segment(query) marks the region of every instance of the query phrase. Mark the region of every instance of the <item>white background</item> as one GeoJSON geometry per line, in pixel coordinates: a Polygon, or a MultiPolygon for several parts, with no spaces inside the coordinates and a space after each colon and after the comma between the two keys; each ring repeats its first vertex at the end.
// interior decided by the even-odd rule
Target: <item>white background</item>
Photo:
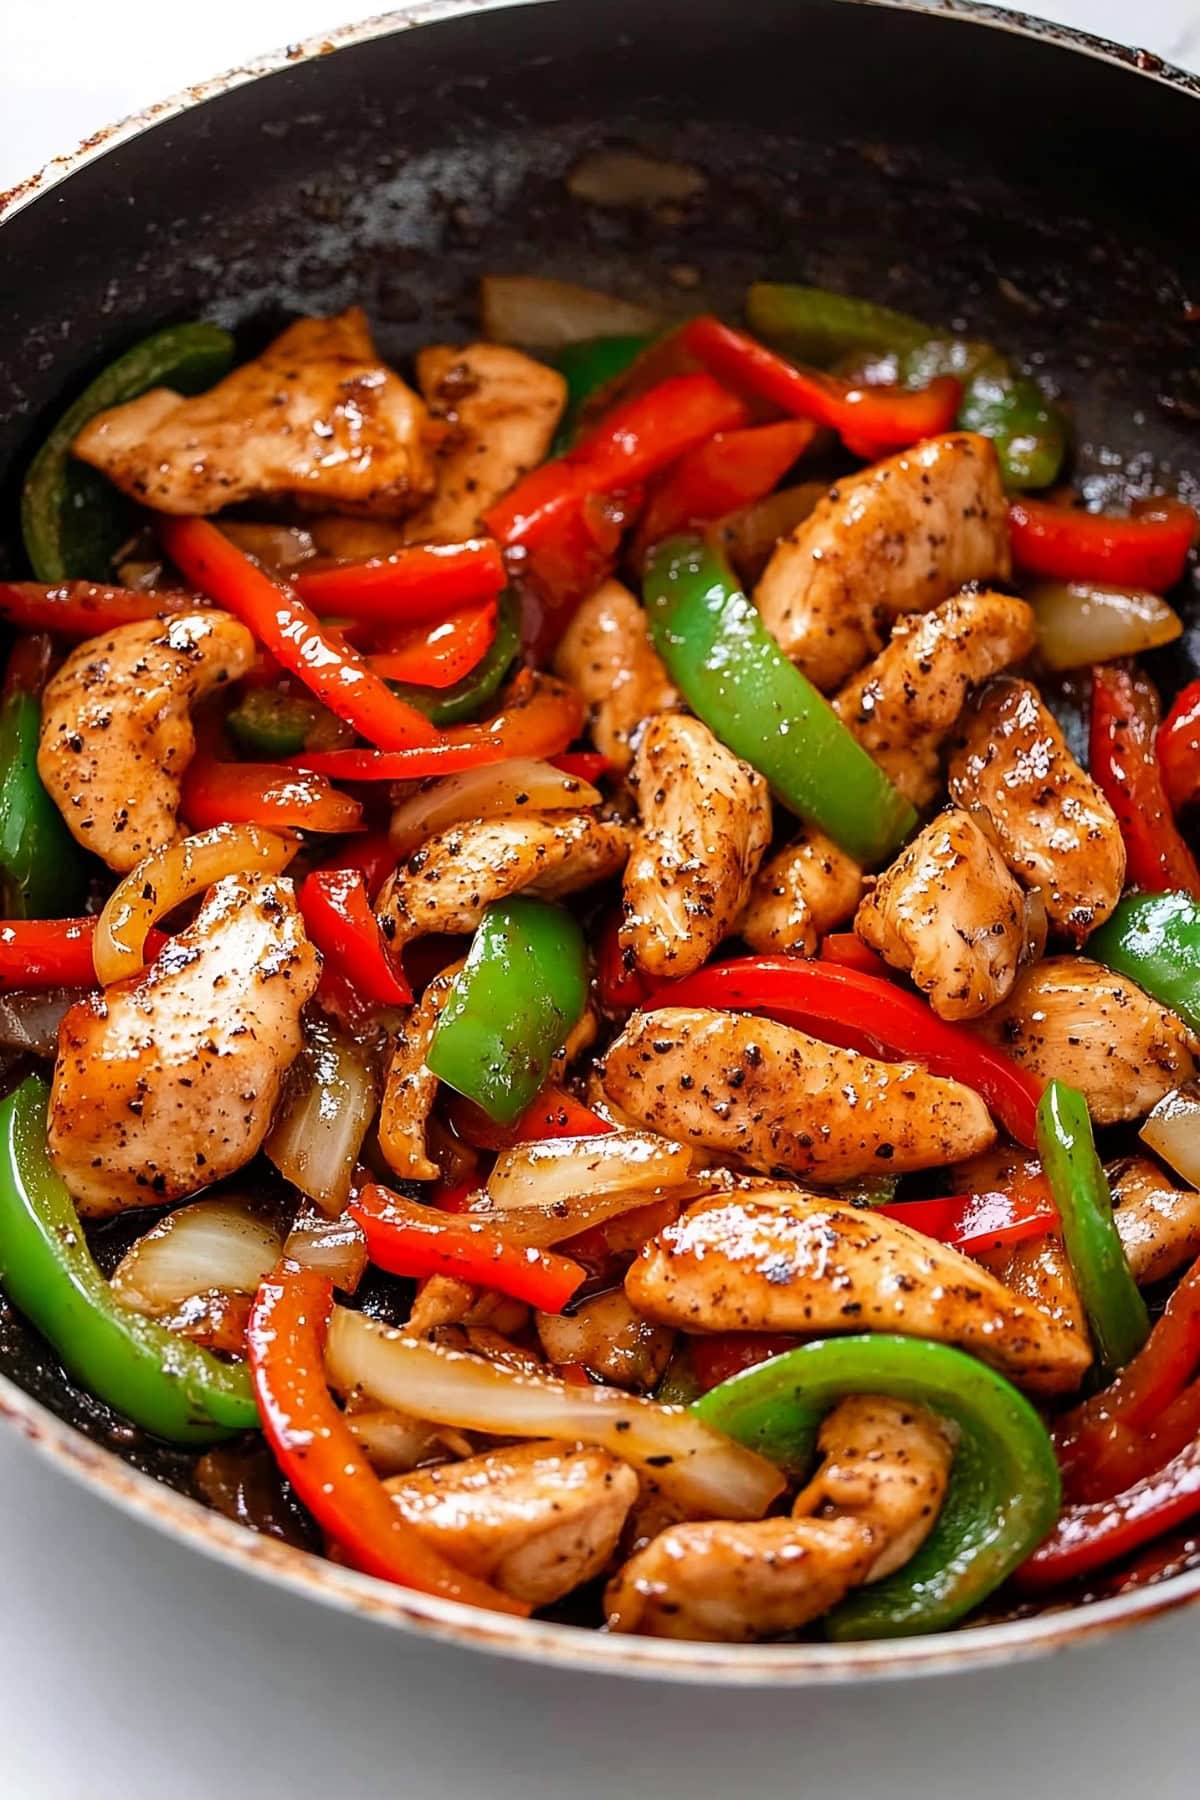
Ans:
{"type": "MultiPolygon", "coordinates": [[[[1033,1800],[1064,1794],[1084,1800],[1195,1800],[1200,1791],[1200,1615],[1050,1662],[933,1683],[842,1691],[727,1694],[580,1678],[432,1647],[318,1610],[207,1563],[102,1505],[46,1467],[16,1437],[0,1436],[0,1800],[242,1800],[401,1800],[430,1792],[460,1800],[720,1800],[739,1792],[754,1800],[909,1800],[1033,1800]]],[[[107,122],[258,52],[350,20],[359,9],[328,0],[154,0],[0,0],[0,189],[107,122]]],[[[1040,11],[1200,67],[1200,5],[1188,0],[1043,0],[1040,11]]]]}

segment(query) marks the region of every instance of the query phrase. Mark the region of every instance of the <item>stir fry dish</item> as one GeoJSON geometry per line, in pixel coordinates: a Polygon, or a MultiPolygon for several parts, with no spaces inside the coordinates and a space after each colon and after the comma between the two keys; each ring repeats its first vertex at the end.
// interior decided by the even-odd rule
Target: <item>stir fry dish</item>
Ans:
{"type": "Polygon", "coordinates": [[[1200,868],[1200,681],[1163,707],[1150,658],[1183,631],[1167,595],[1186,576],[1198,518],[1166,493],[1101,514],[1069,487],[1070,413],[996,349],[865,301],[800,286],[754,285],[739,324],[702,313],[678,321],[553,280],[488,277],[478,342],[428,345],[404,371],[382,361],[363,310],[296,321],[253,356],[210,323],[176,324],[130,349],[71,404],[29,467],[22,512],[30,578],[0,584],[9,644],[0,708],[0,1280],[111,1433],[187,1452],[194,1494],[234,1519],[388,1582],[485,1609],[667,1638],[848,1640],[925,1633],[1124,1590],[1200,1561],[1200,868]]]}

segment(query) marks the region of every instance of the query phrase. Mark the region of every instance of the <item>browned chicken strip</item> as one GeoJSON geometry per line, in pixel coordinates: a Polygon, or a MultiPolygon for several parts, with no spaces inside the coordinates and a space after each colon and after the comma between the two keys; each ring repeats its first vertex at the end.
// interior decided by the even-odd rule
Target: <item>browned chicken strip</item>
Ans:
{"type": "Polygon", "coordinates": [[[701,1199],[645,1246],[626,1276],[626,1292],[639,1314],[689,1332],[751,1331],[820,1333],[854,1331],[885,1331],[956,1344],[1001,1370],[1019,1385],[1039,1393],[1071,1392],[1092,1360],[1086,1341],[1017,1296],[970,1259],[891,1218],[846,1202],[781,1187],[775,1191],[701,1199]]]}
{"type": "Polygon", "coordinates": [[[952,1021],[980,1017],[1008,996],[1022,964],[1042,954],[1046,933],[1044,910],[1015,880],[988,834],[973,816],[951,806],[922,830],[878,880],[859,906],[854,922],[857,935],[895,967],[909,974],[939,1016],[952,1021]]]}
{"type": "Polygon", "coordinates": [[[1119,899],[1125,875],[1125,851],[1117,821],[1107,800],[1069,752],[1059,726],[1030,683],[1004,676],[989,683],[961,719],[948,766],[951,797],[969,811],[980,805],[989,813],[1007,863],[1027,887],[1042,890],[1050,924],[1079,942],[1108,918],[1119,899]]]}
{"type": "Polygon", "coordinates": [[[396,1507],[424,1540],[458,1568],[535,1607],[544,1607],[605,1570],[639,1486],[634,1470],[603,1449],[529,1443],[493,1451],[458,1462],[396,1476],[385,1483],[396,1507]]]}
{"type": "Polygon", "coordinates": [[[392,515],[408,513],[432,490],[434,477],[426,439],[427,419],[423,402],[378,358],[364,311],[354,306],[334,318],[297,320],[257,358],[235,370],[205,394],[188,399],[161,387],[94,417],[74,439],[73,453],[102,471],[119,489],[159,511],[187,515],[214,513],[237,502],[262,496],[290,496],[325,509],[392,515]]]}
{"type": "Polygon", "coordinates": [[[831,1185],[866,1174],[937,1167],[992,1144],[996,1133],[982,1101],[970,1088],[929,1074],[912,1063],[884,1063],[825,1043],[774,1021],[703,1009],[667,1008],[634,1015],[606,1053],[602,1074],[604,1092],[625,1118],[738,1165],[766,1173],[805,1174],[831,1185]]]}
{"type": "Polygon", "coordinates": [[[996,456],[990,441],[974,434],[958,433],[930,440],[839,482],[775,551],[755,592],[755,605],[782,649],[823,692],[835,689],[881,647],[885,624],[900,613],[926,611],[969,582],[1006,579],[1010,572],[1007,508],[996,456]]]}
{"type": "Polygon", "coordinates": [[[432,980],[419,1001],[409,1012],[395,1038],[384,1087],[378,1126],[379,1146],[392,1171],[403,1180],[430,1181],[439,1179],[440,1167],[427,1156],[426,1129],[439,1084],[425,1061],[442,1007],[463,964],[456,962],[432,980]]]}
{"type": "Polygon", "coordinates": [[[1176,1188],[1168,1175],[1149,1158],[1134,1155],[1107,1166],[1117,1228],[1131,1270],[1137,1283],[1148,1286],[1173,1274],[1200,1254],[1200,1191],[1176,1188]]]}
{"type": "Polygon", "coordinates": [[[751,948],[762,953],[814,955],[822,937],[850,919],[863,892],[863,868],[815,826],[806,825],[786,847],[763,863],[751,887],[750,896],[738,930],[751,948]]]}
{"type": "Polygon", "coordinates": [[[1191,1078],[1195,1071],[1197,1043],[1179,1018],[1126,978],[1080,956],[1055,956],[1022,972],[1007,1000],[973,1027],[1038,1077],[1061,1080],[1081,1089],[1097,1126],[1141,1118],[1170,1090],[1191,1078]]]}
{"type": "Polygon", "coordinates": [[[461,347],[439,345],[421,349],[416,358],[417,383],[434,419],[444,421],[450,430],[435,459],[436,488],[432,499],[407,523],[405,535],[409,542],[432,540],[455,542],[471,537],[480,527],[481,514],[547,454],[566,400],[566,381],[558,371],[508,346],[481,342],[461,347]]]}
{"type": "Polygon", "coordinates": [[[628,1561],[606,1589],[605,1603],[609,1630],[655,1637],[736,1643],[776,1637],[795,1631],[825,1613],[866,1577],[875,1553],[875,1535],[869,1526],[853,1518],[773,1518],[757,1521],[685,1522],[668,1527],[628,1561]]]}
{"type": "Polygon", "coordinates": [[[637,1392],[647,1392],[654,1388],[665,1369],[674,1344],[675,1333],[638,1316],[621,1288],[586,1301],[568,1314],[536,1314],[537,1331],[546,1358],[550,1363],[582,1365],[606,1383],[637,1392]]]}
{"type": "Polygon", "coordinates": [[[881,1579],[906,1563],[924,1541],[936,1521],[947,1487],[955,1447],[945,1427],[926,1409],[886,1397],[855,1394],[839,1402],[824,1418],[818,1433],[818,1449],[823,1459],[815,1474],[794,1502],[793,1517],[847,1516],[872,1528],[878,1549],[864,1581],[881,1579]]]}
{"type": "Polygon", "coordinates": [[[973,1258],[1016,1295],[1036,1306],[1065,1331],[1074,1334],[1081,1343],[1090,1342],[1086,1317],[1061,1235],[1055,1231],[1011,1245],[981,1252],[973,1258]]]}
{"type": "Polygon", "coordinates": [[[384,934],[397,949],[413,939],[431,933],[465,934],[474,930],[489,903],[523,890],[553,900],[619,872],[628,854],[628,832],[623,825],[584,814],[560,813],[473,822],[435,834],[388,879],[375,906],[384,934]]]}
{"type": "Polygon", "coordinates": [[[175,839],[182,777],[196,749],[190,710],[206,693],[243,675],[254,660],[255,646],[249,630],[226,612],[201,609],[125,626],[77,646],[50,681],[44,695],[37,770],[76,840],[118,872],[128,872],[147,855],[175,839]]]}
{"type": "Polygon", "coordinates": [[[286,1072],[301,1048],[301,1011],[318,984],[319,961],[305,934],[289,879],[229,875],[211,888],[195,920],[145,972],[77,1003],[63,1019],[51,1098],[49,1136],[52,1161],[84,1214],[93,1216],[184,1198],[234,1173],[253,1157],[265,1139],[286,1072]]]}
{"type": "Polygon", "coordinates": [[[630,591],[617,581],[608,580],[579,606],[555,651],[554,670],[581,693],[591,709],[591,735],[597,749],[623,773],[633,759],[632,739],[640,723],[658,713],[674,711],[680,699],[649,639],[645,613],[630,591]]]}
{"type": "Polygon", "coordinates": [[[896,786],[918,809],[929,805],[941,786],[940,751],[961,712],[969,689],[1029,654],[1036,638],[1033,611],[1022,599],[986,591],[957,594],[928,613],[899,619],[885,648],[834,699],[835,710],[896,786]]]}
{"type": "Polygon", "coordinates": [[[621,944],[643,971],[658,977],[680,977],[699,969],[736,924],[746,904],[751,883],[771,836],[771,803],[765,779],[721,745],[706,725],[693,718],[664,713],[650,721],[637,748],[630,779],[642,812],[624,873],[621,944]]]}

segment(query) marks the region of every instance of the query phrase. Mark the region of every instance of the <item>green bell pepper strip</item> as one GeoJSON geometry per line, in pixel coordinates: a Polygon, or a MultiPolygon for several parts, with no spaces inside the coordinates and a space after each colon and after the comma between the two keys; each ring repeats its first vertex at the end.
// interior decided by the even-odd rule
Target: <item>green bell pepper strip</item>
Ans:
{"type": "Polygon", "coordinates": [[[570,914],[537,899],[520,896],[487,907],[468,954],[443,1006],[427,1057],[427,1066],[440,1079],[482,1108],[493,1121],[512,1125],[544,1086],[554,1057],[582,1015],[587,1001],[587,967],[583,932],[570,914]]]}
{"type": "Polygon", "coordinates": [[[880,861],[898,846],[916,825],[916,814],[811,683],[783,655],[718,551],[696,537],[680,536],[654,547],[646,562],[643,592],[651,638],[671,677],[692,709],[727,747],[762,773],[784,806],[823,829],[844,851],[866,865],[880,861]]]}
{"type": "Polygon", "coordinates": [[[390,689],[428,718],[433,725],[442,728],[475,718],[498,691],[520,649],[520,605],[514,590],[506,589],[499,598],[495,636],[489,649],[474,669],[449,688],[438,690],[411,684],[389,682],[390,689]]]}
{"type": "Polygon", "coordinates": [[[1059,1214],[1069,1262],[1088,1320],[1097,1356],[1104,1372],[1114,1373],[1131,1360],[1149,1336],[1150,1324],[1145,1303],[1130,1271],[1114,1220],[1109,1186],[1094,1145],[1087,1105],[1082,1093],[1059,1080],[1049,1081],[1037,1112],[1038,1148],[1059,1214]]]}
{"type": "Polygon", "coordinates": [[[54,584],[71,579],[105,579],[113,557],[128,532],[128,507],[101,474],[70,456],[70,445],[84,425],[99,412],[131,400],[158,386],[186,395],[199,394],[220,379],[232,366],[235,347],[231,334],[205,321],[169,327],[138,343],[107,367],[57,421],[29,468],[22,492],[21,513],[22,533],[29,562],[38,581],[54,584]]]}
{"type": "Polygon", "coordinates": [[[117,1302],[88,1249],[71,1196],[51,1164],[47,1148],[48,1089],[44,1082],[31,1076],[0,1104],[0,1279],[10,1299],[51,1344],[69,1373],[87,1390],[146,1431],[179,1444],[206,1444],[259,1425],[248,1368],[226,1362],[117,1302]]]}
{"type": "Polygon", "coordinates": [[[600,390],[626,373],[645,349],[656,340],[653,334],[605,336],[582,340],[563,346],[552,358],[554,365],[565,378],[567,385],[566,405],[549,453],[551,459],[561,456],[574,444],[585,406],[600,390]]]}
{"type": "Polygon", "coordinates": [[[940,375],[954,375],[963,381],[964,389],[956,424],[993,439],[1006,485],[1020,490],[1050,486],[1058,477],[1067,448],[1068,431],[1064,414],[1047,399],[1034,379],[1018,375],[994,346],[938,334],[915,318],[872,303],[810,287],[762,283],[751,286],[746,301],[747,318],[756,333],[815,363],[831,363],[842,357],[874,352],[897,358],[896,379],[906,387],[921,388],[940,375]]]}
{"type": "Polygon", "coordinates": [[[1130,895],[1121,901],[1107,922],[1088,939],[1087,955],[1134,982],[1150,996],[1177,1013],[1193,1032],[1200,1032],[1200,903],[1187,892],[1171,891],[1161,893],[1130,895]]]}
{"type": "Polygon", "coordinates": [[[237,703],[225,716],[225,726],[239,749],[253,757],[268,760],[299,753],[310,746],[309,738],[319,720],[330,715],[315,699],[298,694],[285,693],[273,688],[254,688],[244,693],[237,703]]]}
{"type": "Polygon", "coordinates": [[[886,1578],[854,1593],[826,1618],[825,1630],[836,1641],[900,1636],[948,1629],[983,1601],[1055,1527],[1061,1502],[1060,1474],[1050,1436],[1034,1408],[1005,1378],[960,1350],[940,1343],[886,1333],[817,1340],[735,1375],[694,1403],[693,1410],[705,1421],[803,1479],[811,1465],[819,1421],[838,1400],[853,1394],[878,1394],[924,1406],[957,1426],[959,1435],[945,1500],[931,1534],[905,1565],[886,1578]]]}
{"type": "Polygon", "coordinates": [[[45,919],[72,916],[81,911],[86,887],[86,860],[40,780],[36,760],[41,718],[40,701],[31,693],[13,688],[0,701],[0,898],[5,919],[45,919]]]}

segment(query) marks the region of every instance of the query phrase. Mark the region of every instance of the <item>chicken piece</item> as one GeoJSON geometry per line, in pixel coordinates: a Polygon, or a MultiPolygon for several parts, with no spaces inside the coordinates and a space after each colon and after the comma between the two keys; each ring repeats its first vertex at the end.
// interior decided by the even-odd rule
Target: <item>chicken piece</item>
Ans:
{"type": "Polygon", "coordinates": [[[775,1190],[700,1199],[645,1245],[626,1276],[626,1291],[635,1309],[646,1318],[690,1332],[753,1331],[816,1334],[846,1331],[887,1331],[959,1345],[1034,1392],[1051,1393],[1073,1391],[1092,1359],[1085,1343],[983,1271],[975,1261],[894,1219],[840,1200],[781,1186],[775,1190]]]}
{"type": "Polygon", "coordinates": [[[876,1539],[870,1527],[851,1518],[819,1519],[772,1518],[756,1521],[686,1522],[669,1527],[633,1556],[608,1585],[604,1601],[610,1631],[676,1639],[741,1643],[790,1634],[827,1612],[867,1575],[876,1539]]]}
{"type": "Polygon", "coordinates": [[[452,827],[431,837],[387,880],[375,905],[383,932],[396,951],[411,940],[432,933],[464,934],[474,931],[489,903],[521,891],[552,900],[614,875],[623,865],[629,850],[626,827],[585,814],[557,813],[478,821],[452,827]]]}
{"type": "Polygon", "coordinates": [[[1037,636],[1031,607],[1022,599],[986,591],[957,594],[928,613],[899,620],[885,648],[834,697],[833,705],[840,718],[885,771],[895,786],[920,810],[929,805],[941,787],[940,752],[963,707],[969,689],[1029,654],[1037,636]]]}
{"type": "Polygon", "coordinates": [[[1061,1234],[1053,1232],[996,1249],[979,1252],[973,1258],[1015,1295],[1037,1307],[1065,1331],[1072,1333],[1082,1345],[1089,1342],[1087,1322],[1061,1234]]]}
{"type": "Polygon", "coordinates": [[[645,613],[633,595],[620,582],[608,580],[582,603],[574,614],[555,652],[554,670],[581,693],[591,709],[591,735],[596,747],[620,773],[628,769],[633,757],[632,740],[638,726],[653,715],[676,710],[681,701],[649,637],[645,613]]]}
{"type": "Polygon", "coordinates": [[[982,806],[989,814],[1007,863],[1027,887],[1042,889],[1050,924],[1079,943],[1110,916],[1120,896],[1125,876],[1125,848],[1112,807],[1067,749],[1061,730],[1031,683],[1003,676],[985,687],[962,718],[948,766],[951,797],[969,811],[982,806]]]}
{"type": "Polygon", "coordinates": [[[777,546],[755,592],[755,605],[781,648],[822,691],[832,691],[882,647],[881,626],[899,614],[929,610],[969,582],[1008,578],[1011,566],[1006,501],[994,448],[989,440],[968,432],[928,440],[837,484],[795,530],[777,546]]]}
{"type": "Polygon", "coordinates": [[[481,342],[462,347],[429,346],[416,355],[417,383],[434,419],[445,421],[450,429],[435,461],[436,488],[432,498],[405,526],[408,542],[435,540],[458,543],[479,531],[481,515],[525,473],[545,458],[567,399],[567,382],[558,371],[506,345],[481,342]]]}
{"type": "Polygon", "coordinates": [[[45,689],[37,762],[39,775],[77,841],[121,874],[175,838],[182,777],[196,747],[189,709],[215,687],[240,678],[255,659],[255,642],[246,627],[222,610],[200,609],[127,625],[77,646],[45,689]]]}
{"type": "Polygon", "coordinates": [[[872,1528],[878,1549],[863,1581],[872,1582],[890,1574],[907,1562],[927,1537],[938,1517],[946,1492],[955,1447],[940,1421],[923,1407],[882,1396],[853,1395],[839,1402],[825,1417],[818,1432],[818,1449],[823,1458],[818,1470],[793,1503],[793,1517],[850,1517],[872,1528]]]}
{"type": "Polygon", "coordinates": [[[412,1181],[432,1181],[440,1178],[440,1167],[427,1155],[426,1128],[436,1097],[438,1081],[425,1061],[441,1011],[462,964],[461,959],[435,977],[426,988],[419,1003],[410,1010],[396,1034],[385,1082],[378,1126],[381,1153],[396,1176],[412,1181]]]}
{"type": "Polygon", "coordinates": [[[700,968],[737,923],[745,907],[752,881],[771,837],[771,802],[765,779],[721,745],[706,725],[691,717],[662,713],[648,724],[639,744],[629,780],[640,801],[641,825],[634,835],[624,876],[621,944],[644,972],[660,978],[681,977],[700,968]]]}
{"type": "Polygon", "coordinates": [[[568,1314],[536,1314],[537,1333],[547,1360],[554,1364],[581,1364],[607,1383],[636,1392],[646,1392],[656,1386],[669,1360],[674,1342],[674,1333],[639,1317],[620,1288],[584,1302],[568,1314]]]}
{"type": "Polygon", "coordinates": [[[817,827],[807,824],[786,847],[761,864],[738,930],[751,949],[767,954],[815,955],[821,938],[851,917],[863,891],[863,869],[817,827]]]}
{"type": "Polygon", "coordinates": [[[1140,1119],[1170,1090],[1190,1079],[1196,1070],[1197,1042],[1179,1018],[1127,978],[1081,956],[1057,956],[1023,971],[1005,1003],[977,1022],[973,1029],[1044,1081],[1056,1078],[1079,1088],[1087,1100],[1093,1122],[1098,1126],[1140,1119]]]}
{"type": "Polygon", "coordinates": [[[921,831],[880,878],[858,908],[854,923],[857,935],[895,967],[909,974],[939,1016],[948,1020],[977,1019],[1009,995],[1022,965],[1042,954],[1047,927],[1041,903],[1022,889],[976,818],[951,806],[921,831]]]}
{"type": "Polygon", "coordinates": [[[393,516],[410,513],[433,488],[434,476],[425,435],[429,426],[423,402],[378,358],[364,311],[354,306],[334,318],[297,320],[257,358],[233,371],[206,393],[189,399],[161,387],[93,417],[73,441],[73,454],[97,468],[130,497],[166,514],[212,514],[240,501],[263,496],[288,496],[321,508],[393,516]]]}
{"type": "Polygon", "coordinates": [[[891,1174],[939,1166],[992,1144],[996,1132],[980,1097],[959,1083],[930,1075],[913,1063],[885,1063],[825,1043],[774,1021],[703,1009],[669,1008],[634,1015],[606,1053],[602,1074],[604,1092],[623,1115],[674,1140],[713,1153],[720,1160],[770,1174],[805,1174],[831,1185],[883,1169],[891,1174]]]}
{"type": "Polygon", "coordinates": [[[318,984],[320,962],[305,934],[290,879],[249,875],[225,877],[210,889],[196,918],[145,971],[75,1004],[62,1021],[50,1104],[49,1143],[52,1162],[84,1214],[93,1217],[184,1198],[235,1173],[257,1153],[266,1136],[287,1070],[301,1049],[301,1011],[318,984]]]}
{"type": "Polygon", "coordinates": [[[1173,1274],[1200,1254],[1200,1191],[1175,1188],[1171,1179],[1150,1158],[1134,1155],[1107,1166],[1117,1228],[1130,1269],[1139,1285],[1151,1285],[1173,1274]]]}
{"type": "Polygon", "coordinates": [[[603,1449],[536,1443],[495,1450],[461,1461],[390,1478],[385,1484],[398,1511],[426,1542],[462,1570],[537,1608],[548,1605],[599,1574],[609,1561],[639,1486],[634,1470],[603,1449]]]}

